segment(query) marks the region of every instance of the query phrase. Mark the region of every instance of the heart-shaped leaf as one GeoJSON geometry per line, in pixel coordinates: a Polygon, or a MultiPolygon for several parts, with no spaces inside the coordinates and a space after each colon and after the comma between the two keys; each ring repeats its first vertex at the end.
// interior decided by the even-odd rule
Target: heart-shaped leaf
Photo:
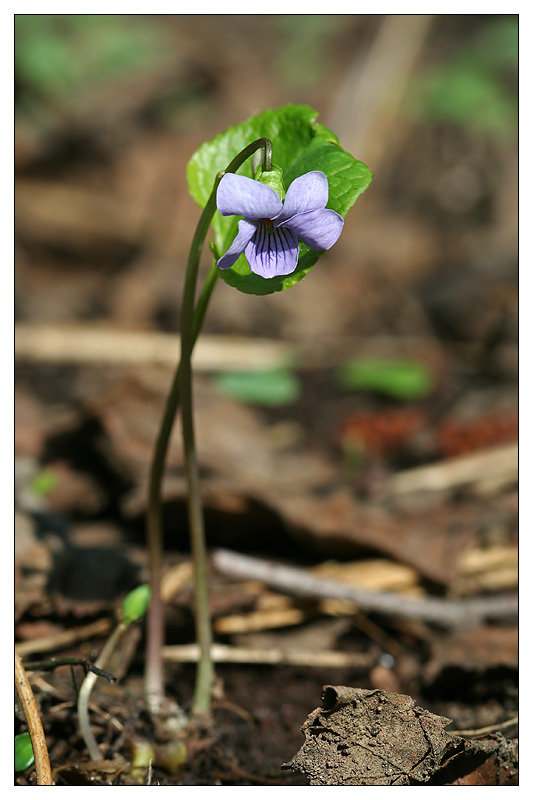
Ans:
{"type": "MultiPolygon", "coordinates": [[[[305,105],[287,105],[278,109],[266,111],[231,128],[200,147],[188,163],[187,176],[191,196],[203,207],[210,196],[217,173],[223,170],[239,152],[256,139],[266,137],[272,141],[274,162],[283,170],[286,189],[295,178],[313,170],[320,170],[327,176],[329,185],[329,198],[327,207],[336,211],[344,218],[348,210],[372,181],[372,174],[366,166],[341,148],[335,135],[323,125],[316,122],[317,112],[305,105]]],[[[229,284],[246,293],[264,295],[288,288],[301,280],[321,255],[301,242],[297,269],[292,274],[266,279],[252,273],[243,254],[231,269],[221,271],[221,277],[229,284]]],[[[227,250],[237,232],[238,217],[223,217],[217,212],[213,220],[213,226],[217,251],[222,254],[227,250]]],[[[250,163],[245,163],[237,172],[251,177],[250,163]]]]}

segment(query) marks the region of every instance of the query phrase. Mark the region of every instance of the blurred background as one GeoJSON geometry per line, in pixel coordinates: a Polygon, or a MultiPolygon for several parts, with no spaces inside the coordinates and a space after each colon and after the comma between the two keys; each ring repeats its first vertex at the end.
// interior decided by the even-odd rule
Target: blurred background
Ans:
{"type": "Polygon", "coordinates": [[[327,334],[425,334],[430,326],[457,340],[490,335],[513,314],[516,259],[517,195],[517,15],[218,15],[16,15],[17,319],[45,322],[104,320],[126,327],[177,330],[182,273],[198,211],[188,196],[184,170],[188,159],[202,142],[253,114],[288,102],[309,104],[338,135],[343,147],[374,170],[373,186],[350,213],[341,242],[295,294],[255,299],[221,286],[207,322],[210,331],[309,338],[327,334]],[[320,299],[320,313],[308,315],[309,305],[320,299]],[[457,304],[450,313],[449,294],[457,304]]]}
{"type": "MultiPolygon", "coordinates": [[[[106,356],[115,362],[140,359],[145,342],[91,337],[94,330],[176,333],[179,329],[181,292],[187,253],[199,212],[186,191],[186,162],[202,142],[255,113],[290,102],[309,104],[338,135],[342,146],[373,169],[374,182],[349,213],[342,238],[296,290],[263,297],[244,296],[220,281],[204,327],[206,335],[274,340],[299,347],[287,357],[304,370],[299,375],[281,368],[279,353],[260,347],[230,353],[222,340],[198,365],[208,370],[222,363],[230,374],[218,375],[218,390],[300,422],[312,436],[326,435],[328,444],[349,451],[348,457],[394,455],[395,440],[420,427],[404,403],[439,400],[439,415],[453,407],[453,417],[483,416],[483,426],[457,435],[486,444],[515,432],[517,240],[517,15],[101,15],[16,15],[16,307],[21,427],[24,396],[32,409],[38,397],[50,404],[85,400],[87,389],[79,366],[106,356]],[[370,405],[371,418],[351,419],[354,404],[360,412],[370,405]],[[389,424],[391,409],[398,432],[376,431],[389,424]],[[241,375],[250,368],[266,371],[266,377],[241,375]],[[373,418],[376,401],[386,420],[373,418]],[[476,399],[462,403],[466,390],[476,399]]],[[[147,359],[172,363],[176,352],[156,341],[147,359]]],[[[415,458],[442,455],[442,447],[427,443],[415,458]]],[[[454,439],[447,449],[462,448],[454,439]]]]}
{"type": "MultiPolygon", "coordinates": [[[[41,15],[15,16],[15,297],[16,637],[24,652],[62,652],[57,633],[70,635],[71,651],[93,657],[87,625],[107,623],[118,597],[148,575],[144,534],[148,471],[162,411],[178,356],[182,286],[189,247],[200,212],[186,190],[186,162],[203,142],[254,114],[286,103],[309,104],[338,136],[342,146],[374,171],[373,184],[348,213],[341,239],[294,289],[264,297],[245,295],[219,281],[195,355],[195,405],[208,543],[323,568],[326,576],[368,588],[416,595],[462,596],[514,591],[517,581],[517,15],[41,15]],[[352,560],[353,577],[330,560],[352,560]]],[[[282,597],[244,584],[229,594],[215,574],[211,592],[216,639],[259,646],[266,653],[279,639],[251,639],[273,628],[287,647],[307,632],[313,647],[395,653],[396,666],[384,675],[344,675],[336,681],[440,697],[443,684],[454,706],[432,704],[463,729],[502,721],[515,709],[516,627],[483,626],[460,638],[431,636],[425,626],[376,617],[393,642],[359,612],[282,597]],[[472,685],[479,708],[456,705],[458,688],[472,685]],[[480,686],[477,672],[497,676],[480,686]]],[[[264,736],[255,764],[277,771],[301,740],[299,727],[329,676],[301,671],[262,698],[275,673],[266,673],[250,688],[236,667],[223,673],[230,695],[245,707],[257,695],[264,736]],[[279,738],[291,727],[291,744],[279,738]]],[[[178,424],[163,484],[167,567],[188,562],[186,489],[178,424]]],[[[167,591],[168,642],[193,642],[190,571],[167,591]]],[[[188,703],[192,675],[174,666],[172,691],[188,703]]],[[[75,724],[65,711],[52,756],[61,761],[65,724],[79,749],[75,724]]],[[[138,656],[136,697],[142,697],[142,660],[138,656]]],[[[201,271],[211,265],[206,246],[201,271]]]]}

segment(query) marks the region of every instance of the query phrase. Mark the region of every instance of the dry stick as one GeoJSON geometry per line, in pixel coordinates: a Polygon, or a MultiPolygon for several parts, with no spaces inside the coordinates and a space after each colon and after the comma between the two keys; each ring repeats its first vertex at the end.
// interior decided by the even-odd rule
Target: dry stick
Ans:
{"type": "Polygon", "coordinates": [[[153,767],[152,763],[152,759],[150,758],[148,762],[147,770],[145,780],[145,785],[150,786],[152,785],[153,767]]]}
{"type": "Polygon", "coordinates": [[[17,644],[17,651],[21,657],[25,657],[33,653],[44,653],[69,647],[81,640],[107,635],[113,625],[109,619],[101,619],[87,625],[68,630],[49,636],[39,638],[17,644]]]}
{"type": "Polygon", "coordinates": [[[510,484],[516,482],[518,475],[518,444],[510,443],[464,456],[454,457],[437,463],[414,468],[397,473],[390,478],[388,485],[389,490],[396,495],[427,491],[443,491],[463,485],[474,484],[486,485],[491,481],[510,484]]]}
{"type": "MultiPolygon", "coordinates": [[[[61,325],[18,323],[15,327],[15,356],[18,361],[29,363],[61,363],[104,366],[109,365],[135,365],[142,364],[175,366],[180,347],[179,339],[176,335],[149,331],[121,331],[97,327],[93,325],[61,325]]],[[[297,350],[292,343],[268,339],[257,339],[223,336],[203,336],[195,347],[193,359],[194,368],[199,371],[242,370],[258,370],[272,368],[297,357],[297,350]]]]}
{"type": "Polygon", "coordinates": [[[41,719],[36,704],[32,689],[27,677],[20,655],[16,651],[15,656],[15,683],[17,694],[25,716],[34,754],[38,785],[53,785],[51,770],[47,746],[41,719]]]}
{"type": "Polygon", "coordinates": [[[26,662],[25,669],[32,671],[52,671],[61,666],[82,666],[86,674],[90,672],[94,672],[96,676],[103,677],[111,683],[113,683],[118,679],[114,675],[97,667],[97,666],[88,660],[77,657],[64,657],[62,658],[54,658],[47,660],[31,662],[26,662]]]}
{"type": "MultiPolygon", "coordinates": [[[[297,362],[300,369],[321,368],[343,363],[355,353],[383,357],[410,355],[439,357],[444,349],[453,347],[448,340],[437,340],[428,336],[389,336],[331,337],[326,341],[295,344],[287,341],[216,335],[203,335],[194,348],[193,367],[198,371],[234,370],[238,371],[263,370],[284,364],[297,362]]],[[[179,349],[179,339],[176,335],[150,331],[124,331],[88,325],[17,323],[15,327],[15,359],[19,362],[107,366],[112,365],[126,366],[142,364],[174,366],[179,349]]],[[[470,360],[477,354],[476,345],[454,342],[453,346],[463,359],[470,360]]],[[[516,362],[516,346],[511,344],[500,348],[505,362],[516,362]]]]}
{"type": "Polygon", "coordinates": [[[242,555],[238,553],[220,549],[213,552],[212,559],[214,566],[222,573],[235,578],[260,581],[278,590],[292,595],[317,598],[331,598],[349,600],[362,609],[397,617],[414,618],[448,627],[466,627],[481,623],[484,619],[516,616],[518,611],[517,595],[458,600],[434,598],[415,599],[388,592],[374,592],[356,588],[331,580],[316,577],[302,569],[289,567],[273,562],[242,555]]]}
{"type": "MultiPolygon", "coordinates": [[[[230,646],[216,643],[211,645],[211,656],[214,663],[224,663],[277,665],[310,666],[329,668],[355,667],[369,669],[375,664],[375,659],[368,654],[352,653],[330,650],[316,650],[297,648],[269,647],[268,649],[262,648],[230,646]]],[[[194,662],[198,661],[200,654],[198,645],[176,645],[163,647],[162,653],[165,660],[173,662],[194,662]]]]}

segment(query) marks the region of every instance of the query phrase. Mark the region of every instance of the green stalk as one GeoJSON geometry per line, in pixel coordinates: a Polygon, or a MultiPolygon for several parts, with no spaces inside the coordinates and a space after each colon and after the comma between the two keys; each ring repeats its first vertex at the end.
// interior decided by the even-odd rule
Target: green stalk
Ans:
{"type": "Polygon", "coordinates": [[[187,269],[182,304],[180,381],[182,412],[182,427],[185,463],[188,485],[188,497],[189,523],[194,571],[194,592],[196,635],[200,650],[193,707],[193,712],[207,713],[210,704],[213,666],[210,654],[212,639],[208,592],[207,561],[203,515],[199,486],[199,477],[195,447],[195,440],[193,418],[192,373],[191,357],[194,344],[194,301],[198,267],[202,248],[215,208],[215,195],[214,190],[200,219],[191,248],[187,269]]]}
{"type": "MultiPolygon", "coordinates": [[[[156,442],[150,475],[147,520],[147,543],[152,596],[147,615],[147,642],[145,688],[148,705],[152,713],[156,715],[161,712],[164,698],[164,683],[161,650],[164,643],[164,618],[160,587],[162,575],[163,533],[162,518],[161,487],[169,441],[180,401],[181,363],[178,363],[166,404],[158,437],[156,442]]],[[[201,329],[209,301],[218,277],[218,269],[214,263],[207,276],[195,311],[194,336],[195,342],[201,329]]]]}
{"type": "Polygon", "coordinates": [[[170,436],[180,402],[183,406],[182,424],[189,493],[189,519],[195,575],[195,613],[197,638],[201,650],[193,708],[199,713],[207,712],[210,705],[213,668],[211,657],[211,627],[208,602],[207,564],[203,518],[200,497],[193,422],[191,355],[201,327],[218,272],[215,264],[211,269],[195,309],[194,302],[200,257],[216,206],[216,190],[225,172],[234,172],[258,149],[263,148],[264,171],[270,170],[272,161],[272,145],[269,139],[259,139],[248,146],[216,177],[211,195],[203,211],[194,236],[188,260],[182,304],[181,339],[181,359],[176,371],[165,409],[151,467],[147,519],[147,540],[152,598],[148,614],[147,633],[146,694],[150,710],[155,714],[161,713],[164,700],[164,683],[161,650],[164,640],[164,622],[160,590],[163,544],[161,510],[161,486],[170,436]]]}

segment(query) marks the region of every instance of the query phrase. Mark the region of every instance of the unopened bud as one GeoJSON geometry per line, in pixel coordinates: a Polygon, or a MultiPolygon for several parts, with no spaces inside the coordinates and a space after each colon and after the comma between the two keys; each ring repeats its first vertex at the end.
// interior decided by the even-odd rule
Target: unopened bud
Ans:
{"type": "Polygon", "coordinates": [[[135,623],[143,617],[148,607],[151,597],[151,589],[147,584],[143,584],[130,592],[124,599],[122,606],[122,611],[123,621],[128,625],[135,623]]]}

